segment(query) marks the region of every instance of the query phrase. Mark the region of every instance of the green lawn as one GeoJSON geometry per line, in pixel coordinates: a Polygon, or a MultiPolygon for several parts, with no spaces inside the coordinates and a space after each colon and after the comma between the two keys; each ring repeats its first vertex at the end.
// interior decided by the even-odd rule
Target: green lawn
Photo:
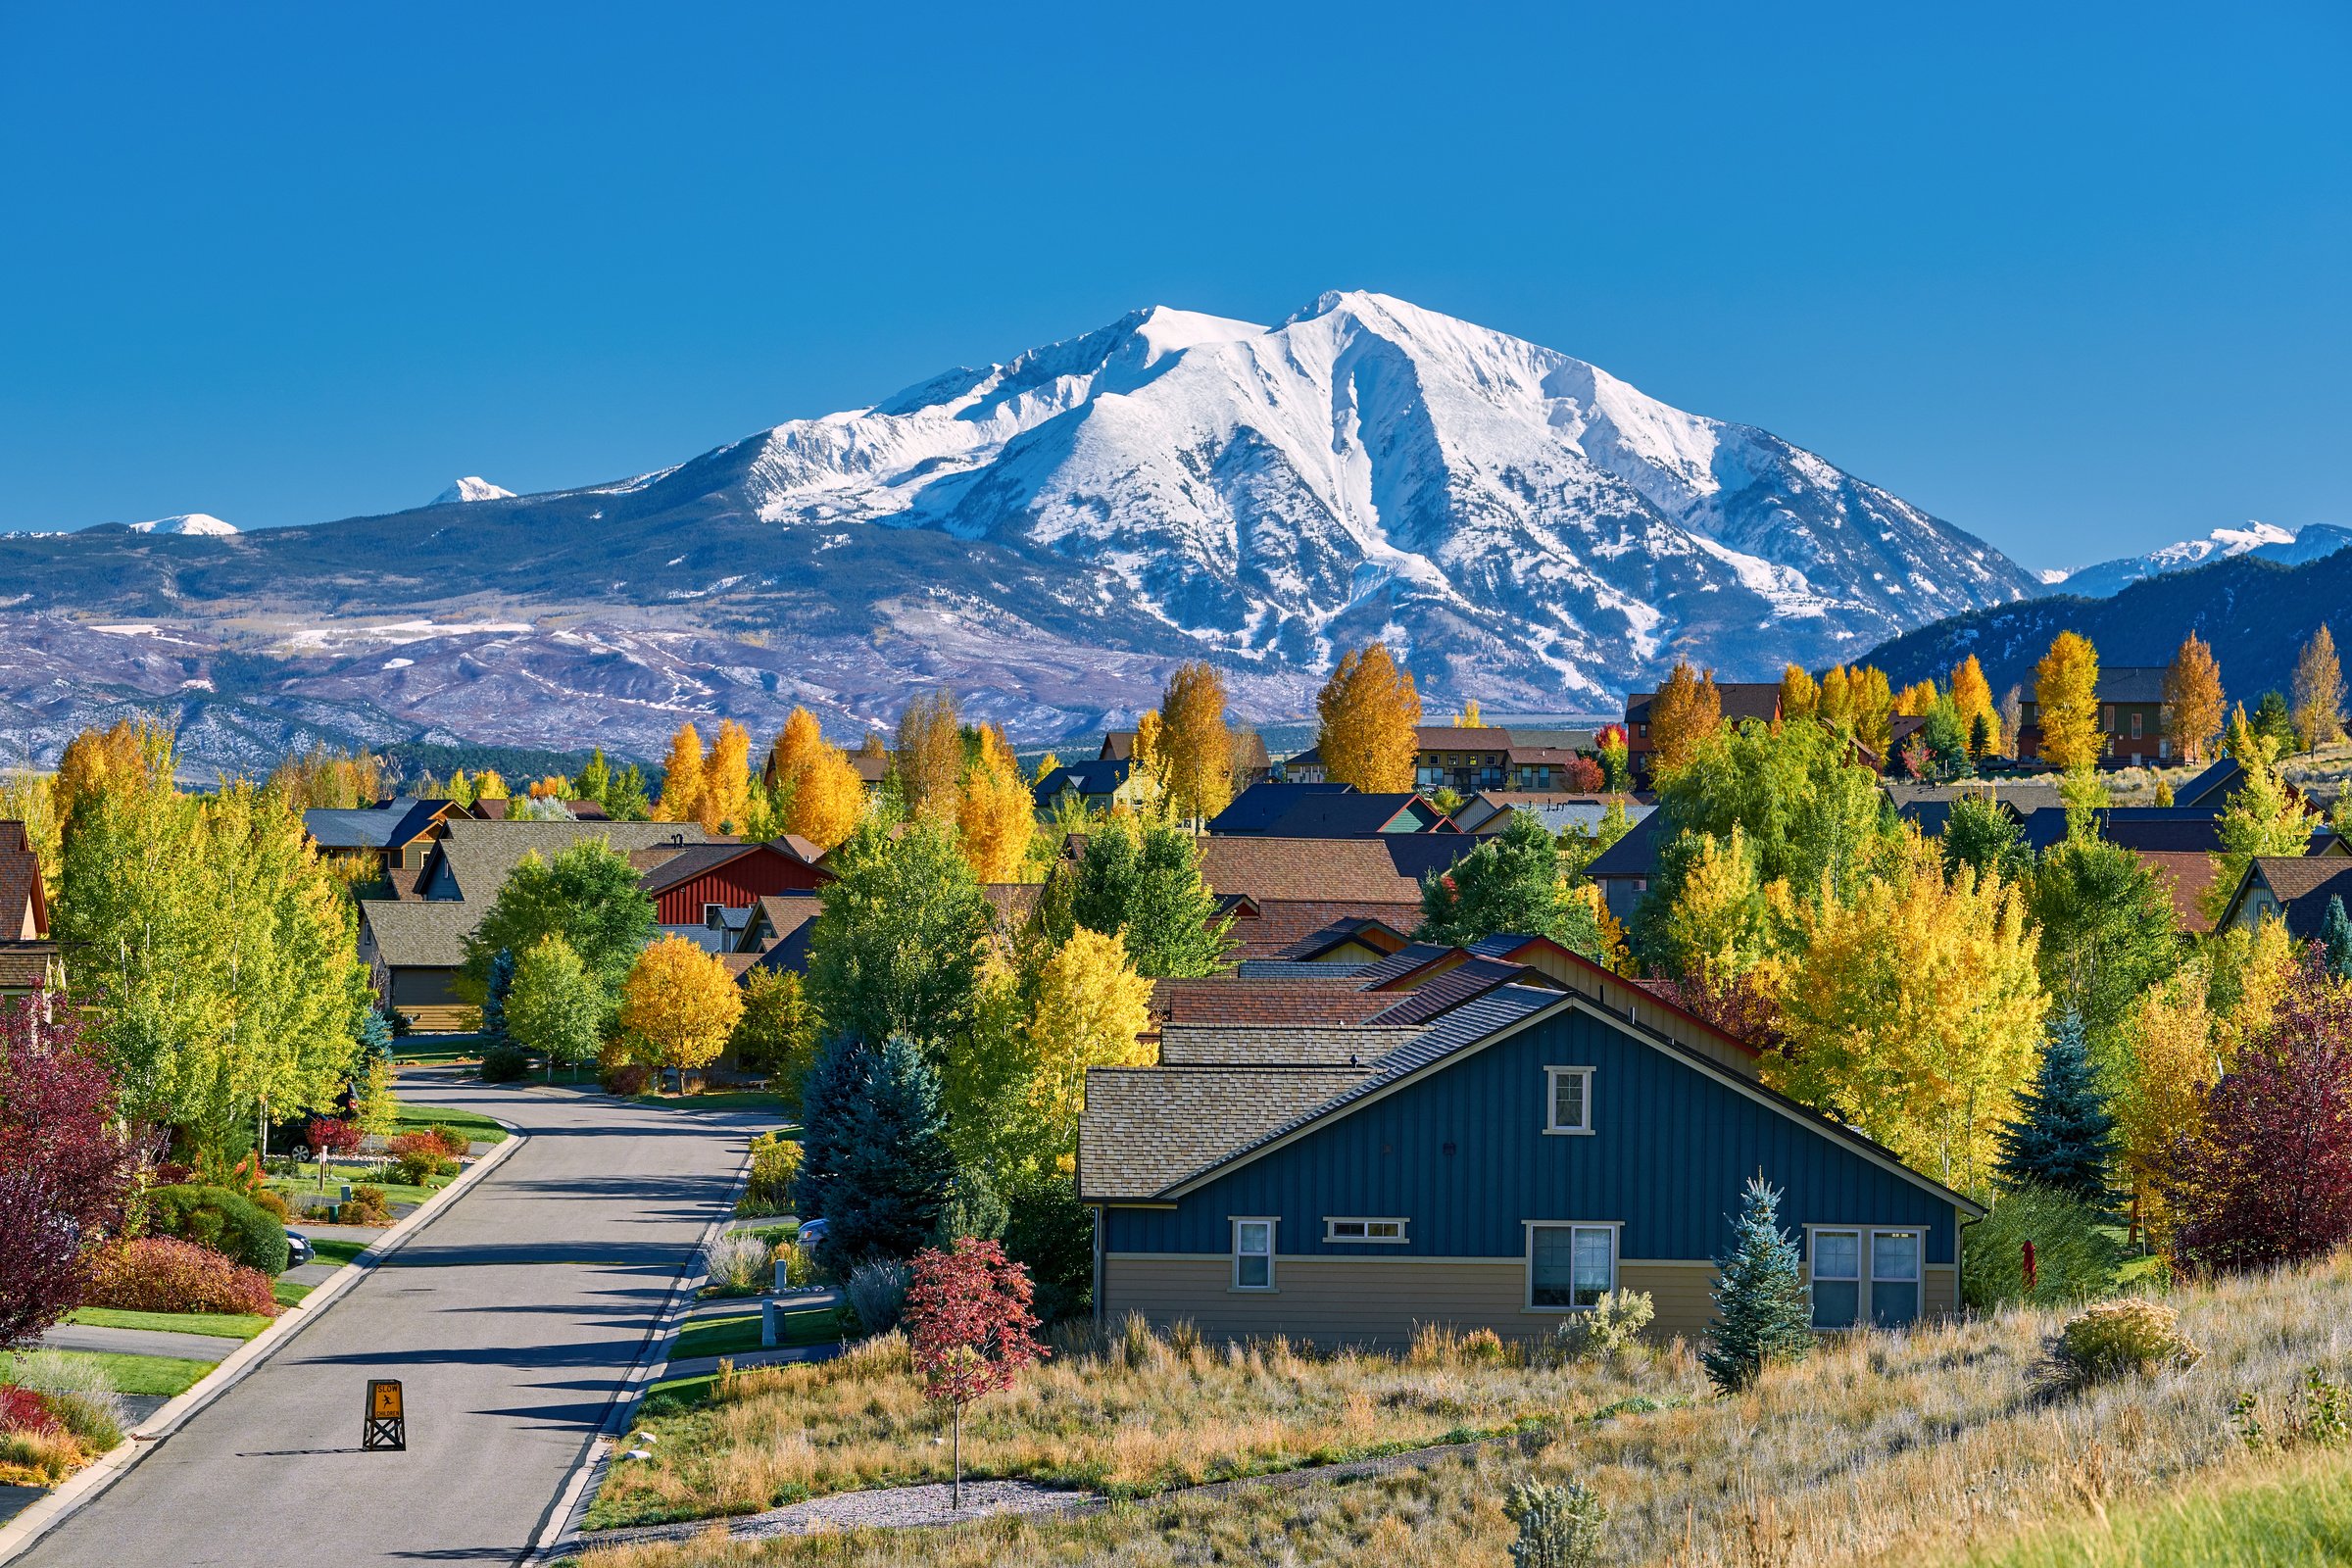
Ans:
{"type": "Polygon", "coordinates": [[[272,1296],[280,1304],[290,1306],[298,1303],[317,1287],[287,1281],[282,1278],[272,1283],[272,1296]]]}
{"type": "Polygon", "coordinates": [[[173,1313],[84,1306],[68,1314],[67,1322],[88,1326],[174,1332],[249,1340],[261,1333],[273,1319],[262,1315],[195,1312],[173,1313]]]}
{"type": "Polygon", "coordinates": [[[1968,1556],[1969,1568],[2314,1568],[2352,1561],[2352,1458],[2338,1451],[2303,1454],[2241,1468],[2156,1501],[2112,1505],[2104,1518],[2038,1533],[1968,1556]]]}
{"type": "Polygon", "coordinates": [[[506,1129],[489,1116],[476,1112],[449,1107],[397,1102],[394,1134],[419,1131],[434,1125],[444,1125],[463,1133],[475,1142],[496,1144],[504,1141],[509,1135],[506,1129]]]}
{"type": "MultiPolygon", "coordinates": [[[[672,1351],[672,1360],[718,1355],[735,1355],[761,1348],[760,1314],[695,1320],[682,1331],[672,1351]]],[[[798,1346],[832,1342],[840,1337],[836,1308],[826,1307],[786,1313],[780,1326],[781,1345],[798,1346]]]]}
{"type": "Polygon", "coordinates": [[[335,1263],[341,1265],[351,1263],[369,1243],[354,1239],[312,1237],[311,1241],[316,1254],[315,1261],[335,1263]]]}
{"type": "Polygon", "coordinates": [[[461,1036],[416,1036],[396,1039],[393,1044],[392,1059],[396,1065],[418,1064],[443,1064],[479,1057],[485,1048],[486,1041],[478,1035],[461,1036]]]}
{"type": "Polygon", "coordinates": [[[419,1203],[455,1177],[434,1178],[429,1186],[415,1186],[388,1179],[376,1179],[340,1167],[329,1167],[324,1192],[320,1192],[316,1163],[304,1163],[300,1177],[272,1177],[267,1185],[286,1199],[296,1211],[292,1223],[298,1230],[307,1217],[302,1210],[311,1203],[331,1203],[338,1200],[341,1183],[348,1182],[355,1187],[368,1185],[379,1187],[390,1203],[419,1203]]]}
{"type": "MultiPolygon", "coordinates": [[[[100,1365],[111,1389],[122,1394],[174,1396],[184,1392],[219,1363],[200,1360],[112,1352],[75,1351],[67,1353],[100,1365]]],[[[14,1358],[0,1372],[0,1382],[13,1382],[14,1358]]]]}

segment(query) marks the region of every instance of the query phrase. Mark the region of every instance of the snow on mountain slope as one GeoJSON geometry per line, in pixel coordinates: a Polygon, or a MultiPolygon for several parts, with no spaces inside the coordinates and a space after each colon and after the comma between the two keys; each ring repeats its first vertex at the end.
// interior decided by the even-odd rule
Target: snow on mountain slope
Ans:
{"type": "Polygon", "coordinates": [[[131,532],[145,534],[207,536],[227,536],[237,534],[240,530],[224,520],[205,513],[192,513],[127,524],[131,532]]]}
{"type": "Polygon", "coordinates": [[[515,498],[516,493],[476,476],[466,476],[460,478],[433,498],[432,506],[515,498]]]}
{"type": "Polygon", "coordinates": [[[1827,658],[1941,615],[2034,593],[2034,581],[1996,551],[1767,432],[1681,412],[1570,356],[1375,293],[1330,293],[1275,328],[1156,308],[987,369],[950,371],[873,408],[786,424],[745,443],[744,497],[762,518],[786,525],[876,522],[1031,547],[1105,571],[1131,601],[1207,650],[1247,660],[1319,663],[1340,641],[1378,634],[1404,640],[1422,660],[1472,664],[1533,660],[1532,684],[1597,701],[1685,653],[1730,673],[1775,672],[1787,658],[1827,658]]]}
{"type": "Polygon", "coordinates": [[[2060,574],[2045,574],[2046,591],[2094,598],[2109,597],[2137,580],[2246,554],[2290,565],[2321,559],[2352,543],[2352,531],[2327,524],[2314,524],[2295,531],[2251,519],[2241,528],[2220,527],[2201,539],[2180,541],[2135,557],[2123,558],[2060,574]]]}

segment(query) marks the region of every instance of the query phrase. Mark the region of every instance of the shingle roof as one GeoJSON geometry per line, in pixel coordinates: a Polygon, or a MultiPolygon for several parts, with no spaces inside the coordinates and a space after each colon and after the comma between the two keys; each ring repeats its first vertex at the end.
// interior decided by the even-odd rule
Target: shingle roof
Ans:
{"type": "Polygon", "coordinates": [[[1235,918],[1230,934],[1240,945],[1237,955],[1244,958],[1278,956],[1308,937],[1328,929],[1336,921],[1352,918],[1370,919],[1401,934],[1416,928],[1422,915],[1416,886],[1412,902],[1254,899],[1250,906],[1257,912],[1235,918]]]}
{"type": "Polygon", "coordinates": [[[1336,782],[1291,783],[1267,780],[1253,784],[1239,793],[1222,812],[1211,818],[1207,826],[1210,834],[1266,833],[1272,824],[1300,802],[1318,796],[1350,794],[1354,786],[1336,782]]]}
{"type": "Polygon", "coordinates": [[[2257,857],[2249,869],[2249,875],[2259,875],[2280,903],[2288,935],[2298,942],[2317,941],[2329,899],[2340,896],[2352,909],[2352,858],[2332,857],[2257,857]]]}
{"type": "Polygon", "coordinates": [[[1254,1067],[1094,1068],[1086,1074],[1086,1111],[1081,1121],[1078,1163],[1082,1199],[1090,1201],[1153,1196],[1320,1105],[1365,1076],[1359,1069],[1304,1068],[1274,1071],[1254,1067]]]}
{"type": "MultiPolygon", "coordinates": [[[[737,858],[765,850],[804,864],[814,865],[818,857],[804,853],[790,836],[762,843],[721,843],[690,844],[642,873],[643,886],[650,895],[679,885],[737,858]]],[[[814,849],[804,839],[796,843],[814,849]]]]}
{"type": "Polygon", "coordinates": [[[1377,903],[1419,906],[1419,873],[1402,868],[1393,847],[1399,842],[1430,842],[1476,847],[1469,835],[1387,835],[1369,839],[1305,839],[1282,837],[1211,836],[1200,841],[1202,877],[1219,894],[1243,894],[1258,900],[1377,903]]]}
{"type": "Polygon", "coordinates": [[[306,834],[320,848],[341,850],[374,848],[406,842],[414,833],[398,838],[394,833],[423,807],[425,819],[429,821],[432,808],[446,803],[427,803],[403,796],[377,805],[353,808],[313,808],[302,812],[306,834]]]}
{"type": "Polygon", "coordinates": [[[1658,837],[1667,823],[1662,811],[1653,811],[1637,824],[1587,866],[1585,875],[1592,879],[1617,876],[1648,877],[1656,874],[1658,837]]]}
{"type": "Polygon", "coordinates": [[[1221,1027],[1312,1027],[1359,1025],[1396,1003],[1396,997],[1364,992],[1351,975],[1327,982],[1246,982],[1232,978],[1160,980],[1153,984],[1152,1007],[1168,1026],[1198,1025],[1221,1027]]]}
{"type": "Polygon", "coordinates": [[[1512,745],[1512,732],[1502,727],[1415,726],[1416,747],[1422,751],[1475,751],[1497,752],[1507,751],[1512,745]]]}
{"type": "Polygon", "coordinates": [[[1288,946],[1272,957],[1294,960],[1316,960],[1335,949],[1353,943],[1392,953],[1407,943],[1410,926],[1401,927],[1388,919],[1374,916],[1351,914],[1331,921],[1288,946]]]}
{"type": "Polygon", "coordinates": [[[2167,890],[2181,929],[2199,936],[2213,931],[2215,922],[2202,911],[2200,901],[2219,873],[2219,863],[2210,853],[2140,851],[2137,858],[2149,864],[2167,890]]]}
{"type": "Polygon", "coordinates": [[[46,938],[49,934],[49,920],[37,853],[31,847],[29,835],[22,820],[0,821],[0,941],[22,941],[23,925],[28,918],[35,938],[46,938]]]}
{"type": "Polygon", "coordinates": [[[1221,828],[1212,823],[1211,831],[1229,833],[1260,832],[1268,836],[1312,839],[1368,837],[1389,831],[1392,823],[1417,807],[1430,817],[1430,826],[1416,826],[1409,831],[1446,831],[1450,824],[1416,793],[1367,794],[1350,790],[1332,791],[1309,785],[1255,786],[1300,792],[1260,829],[1236,825],[1230,809],[1216,820],[1229,824],[1221,828]]]}
{"type": "Polygon", "coordinates": [[[453,817],[435,851],[456,880],[463,901],[486,908],[521,858],[534,852],[547,859],[580,842],[603,840],[622,854],[657,852],[669,849],[681,838],[686,848],[718,842],[693,824],[663,823],[495,821],[453,817]]]}
{"type": "Polygon", "coordinates": [[[1051,810],[1056,798],[1068,791],[1074,791],[1082,797],[1107,797],[1126,781],[1132,769],[1132,760],[1099,759],[1078,760],[1060,764],[1033,787],[1033,797],[1040,809],[1051,810]]]}
{"type": "Polygon", "coordinates": [[[58,944],[48,941],[0,941],[0,991],[34,992],[44,988],[59,953],[58,944]]]}
{"type": "Polygon", "coordinates": [[[1400,979],[1455,951],[1446,944],[1417,940],[1378,962],[1360,969],[1357,976],[1365,989],[1377,989],[1400,979]]]}
{"type": "Polygon", "coordinates": [[[2177,806],[2204,806],[2210,804],[2218,810],[2242,780],[2244,769],[2233,757],[2223,756],[2174,792],[2177,806]]]}
{"type": "Polygon", "coordinates": [[[1290,983],[1329,983],[1337,978],[1356,976],[1365,965],[1308,959],[1263,958],[1243,960],[1234,967],[1234,979],[1244,982],[1290,983]]]}
{"type": "Polygon", "coordinates": [[[423,967],[455,968],[464,961],[463,939],[476,927],[489,902],[477,906],[468,901],[409,901],[364,900],[359,903],[360,918],[372,934],[382,961],[393,968],[423,967]]]}
{"type": "MultiPolygon", "coordinates": [[[[1778,715],[1781,690],[1778,682],[1746,683],[1716,681],[1716,689],[1719,697],[1721,715],[1726,721],[1753,718],[1768,721],[1778,715]]],[[[1627,700],[1626,721],[1630,723],[1646,720],[1655,692],[1629,693],[1627,700]]]]}
{"type": "Polygon", "coordinates": [[[1424,1031],[1421,1025],[1399,1025],[1383,1027],[1236,1028],[1190,1026],[1163,1028],[1158,1046],[1163,1066],[1237,1065],[1280,1066],[1285,1065],[1358,1066],[1368,1071],[1378,1060],[1406,1045],[1424,1031]]]}
{"type": "Polygon", "coordinates": [[[1374,1026],[1427,1024],[1472,1001],[1508,984],[1550,989],[1545,976],[1517,964],[1478,956],[1458,964],[1403,993],[1384,993],[1396,998],[1393,1005],[1368,1020],[1374,1026]]]}

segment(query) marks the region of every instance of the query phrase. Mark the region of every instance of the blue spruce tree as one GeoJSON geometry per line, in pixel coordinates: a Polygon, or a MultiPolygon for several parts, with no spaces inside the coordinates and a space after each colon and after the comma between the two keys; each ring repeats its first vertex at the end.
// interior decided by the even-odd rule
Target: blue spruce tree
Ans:
{"type": "Polygon", "coordinates": [[[1717,1259],[1718,1277],[1712,1293],[1718,1315],[1707,1330],[1700,1359],[1710,1379],[1722,1393],[1737,1393],[1750,1386],[1771,1361],[1801,1359],[1812,1348],[1811,1313],[1797,1245],[1778,1228],[1777,1215],[1781,1193],[1758,1176],[1747,1183],[1730,1252],[1717,1259]]]}
{"type": "Polygon", "coordinates": [[[2340,894],[2330,898],[2319,936],[2327,967],[2330,975],[2339,982],[2352,982],[2352,917],[2348,917],[2345,904],[2340,894]]]}
{"type": "Polygon", "coordinates": [[[803,1157],[793,1196],[794,1208],[804,1221],[824,1215],[853,1119],[870,1091],[875,1055],[860,1038],[844,1034],[834,1036],[822,1046],[802,1083],[803,1157]]]}
{"type": "Polygon", "coordinates": [[[863,1095],[853,1107],[831,1158],[834,1172],[821,1197],[828,1233],[819,1247],[819,1262],[839,1279],[867,1258],[903,1259],[933,1243],[956,1169],[948,1142],[937,1077],[914,1042],[895,1035],[874,1057],[863,1095]]]}
{"type": "Polygon", "coordinates": [[[505,1006],[514,982],[515,962],[512,950],[502,947],[492,957],[489,968],[485,998],[480,1016],[480,1033],[502,1043],[507,1039],[505,1006]]]}
{"type": "Polygon", "coordinates": [[[2088,1055],[2080,1017],[2070,1010],[2049,1035],[2034,1086],[2020,1098],[2018,1116],[1995,1134],[1999,1150],[1993,1173],[2009,1189],[2036,1183],[2065,1193],[2098,1212],[2109,1212],[2114,1204],[2106,1174],[2116,1152],[2114,1123],[2088,1055]]]}

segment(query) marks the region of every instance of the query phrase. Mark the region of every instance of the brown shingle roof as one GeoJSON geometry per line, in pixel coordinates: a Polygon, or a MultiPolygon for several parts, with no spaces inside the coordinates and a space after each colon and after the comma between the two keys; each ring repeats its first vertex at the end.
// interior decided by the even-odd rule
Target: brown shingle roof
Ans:
{"type": "Polygon", "coordinates": [[[1209,978],[1156,981],[1153,987],[1152,1009],[1168,1026],[1197,1025],[1235,1028],[1347,1026],[1361,1024],[1396,1002],[1396,997],[1363,992],[1351,978],[1326,983],[1289,981],[1261,982],[1209,978]]]}
{"type": "Polygon", "coordinates": [[[48,982],[52,967],[58,956],[57,944],[47,941],[0,941],[0,992],[33,992],[43,989],[48,982]]]}
{"type": "Polygon", "coordinates": [[[2200,900],[2218,875],[2219,863],[2211,855],[2193,852],[2138,851],[2138,858],[2150,865],[2170,896],[2181,929],[2202,936],[2214,930],[2214,922],[2201,912],[2200,900]]]}
{"type": "Polygon", "coordinates": [[[489,906],[486,899],[479,906],[467,901],[410,901],[365,900],[359,902],[360,919],[373,937],[380,959],[390,967],[455,968],[464,961],[463,943],[489,906]]]}
{"type": "Polygon", "coordinates": [[[2352,909],[2352,858],[2336,856],[2255,858],[2251,872],[2259,874],[2283,906],[2283,915],[2289,935],[2299,942],[2316,941],[2330,897],[2341,897],[2352,909]]]}
{"type": "Polygon", "coordinates": [[[1097,1068],[1088,1070],[1078,1154],[1078,1183],[1082,1201],[1149,1198],[1326,1102],[1366,1077],[1364,1069],[1299,1068],[1272,1071],[1257,1067],[1097,1068]]]}
{"type": "Polygon", "coordinates": [[[1422,1032],[1420,1026],[1371,1027],[1233,1028],[1188,1025],[1163,1028],[1159,1039],[1160,1062],[1166,1066],[1250,1065],[1368,1066],[1379,1058],[1409,1043],[1422,1032]]]}
{"type": "Polygon", "coordinates": [[[1400,873],[1389,846],[1376,839],[1300,839],[1250,836],[1211,836],[1200,840],[1202,875],[1215,893],[1245,895],[1261,902],[1272,900],[1354,904],[1420,905],[1420,886],[1413,877],[1400,873]]]}
{"type": "Polygon", "coordinates": [[[37,853],[32,849],[27,830],[21,820],[0,821],[0,941],[25,941],[27,925],[31,939],[46,939],[49,935],[49,920],[37,853]]]}
{"type": "Polygon", "coordinates": [[[1512,743],[1510,731],[1501,727],[1415,726],[1416,747],[1423,751],[1470,751],[1502,752],[1508,750],[1512,743]]]}

